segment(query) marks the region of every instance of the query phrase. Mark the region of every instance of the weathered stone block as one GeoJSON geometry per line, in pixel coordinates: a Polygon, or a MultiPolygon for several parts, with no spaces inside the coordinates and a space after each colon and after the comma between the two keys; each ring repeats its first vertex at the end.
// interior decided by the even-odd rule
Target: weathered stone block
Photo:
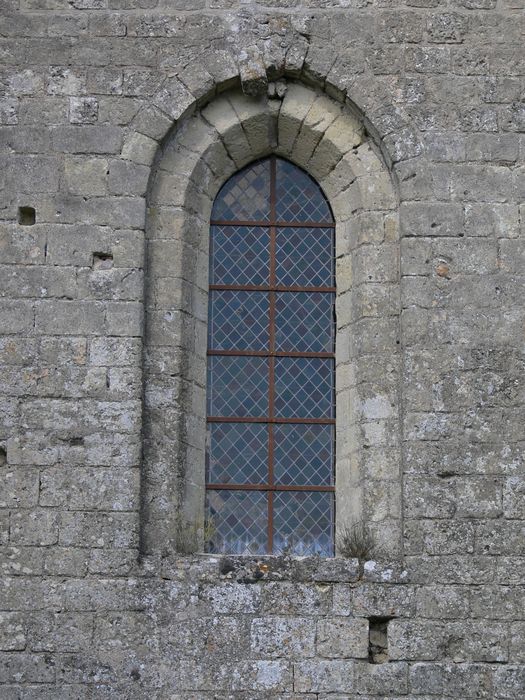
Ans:
{"type": "Polygon", "coordinates": [[[19,613],[0,613],[0,651],[10,651],[25,650],[27,642],[25,618],[19,613]]]}
{"type": "Polygon", "coordinates": [[[522,694],[523,686],[525,682],[525,673],[523,667],[513,666],[509,665],[496,670],[494,677],[494,692],[495,698],[503,698],[507,699],[518,700],[522,694]]]}
{"type": "Polygon", "coordinates": [[[276,583],[271,582],[260,592],[262,608],[265,613],[286,615],[297,614],[304,616],[313,616],[324,615],[330,610],[332,594],[331,586],[319,583],[312,587],[301,583],[295,584],[288,582],[276,583]]]}
{"type": "Polygon", "coordinates": [[[358,687],[361,693],[369,693],[371,696],[393,694],[403,694],[408,692],[408,664],[401,662],[393,662],[381,664],[374,664],[358,662],[355,669],[356,675],[356,687],[358,687]]]}
{"type": "Polygon", "coordinates": [[[210,602],[211,608],[214,612],[219,613],[251,612],[255,613],[259,611],[260,607],[261,590],[257,587],[248,587],[238,584],[226,584],[205,589],[204,595],[204,599],[210,602]]]}
{"type": "Polygon", "coordinates": [[[13,653],[0,654],[0,683],[55,683],[55,665],[54,661],[51,657],[38,654],[11,652],[13,653]]]}
{"type": "Polygon", "coordinates": [[[362,619],[338,618],[333,619],[329,618],[317,621],[316,651],[323,658],[368,658],[368,620],[362,619]]]}
{"type": "Polygon", "coordinates": [[[312,619],[302,618],[270,617],[266,618],[255,618],[251,625],[251,649],[255,654],[267,657],[284,657],[290,659],[295,659],[313,656],[315,652],[315,623],[312,619]]]}
{"type": "Polygon", "coordinates": [[[355,670],[354,661],[346,660],[314,660],[310,661],[304,661],[294,664],[294,690],[300,693],[313,692],[337,692],[350,693],[355,687],[355,682],[354,678],[355,670]]]}
{"type": "Polygon", "coordinates": [[[108,126],[73,126],[56,128],[52,130],[53,147],[57,152],[72,153],[103,154],[119,153],[121,147],[123,135],[122,129],[118,127],[108,126]]]}
{"type": "Polygon", "coordinates": [[[411,617],[415,611],[415,602],[414,591],[410,586],[384,585],[365,584],[357,587],[342,585],[334,585],[334,614],[339,615],[347,615],[363,617],[411,617]]]}
{"type": "Polygon", "coordinates": [[[442,648],[445,638],[445,631],[441,622],[428,622],[401,620],[394,619],[388,623],[388,652],[391,660],[432,660],[441,658],[442,648]]]}
{"type": "Polygon", "coordinates": [[[470,661],[499,663],[508,661],[508,637],[509,633],[508,626],[501,623],[491,623],[488,629],[486,621],[462,621],[453,623],[448,621],[445,626],[444,634],[446,655],[456,663],[470,661]]]}
{"type": "Polygon", "coordinates": [[[76,510],[92,510],[115,511],[132,510],[137,507],[137,499],[139,488],[139,475],[137,470],[124,470],[96,468],[81,468],[69,469],[65,467],[58,467],[44,470],[41,477],[39,502],[43,506],[63,507],[76,510]]]}
{"type": "Polygon", "coordinates": [[[99,335],[104,333],[105,323],[105,309],[101,302],[85,302],[53,300],[37,302],[35,312],[35,325],[38,331],[56,335],[77,335],[78,333],[90,335],[99,335]]]}
{"type": "Polygon", "coordinates": [[[65,180],[67,189],[70,193],[91,196],[101,196],[107,194],[107,179],[108,161],[102,158],[70,157],[65,160],[65,180]]]}
{"type": "Polygon", "coordinates": [[[409,202],[401,204],[400,213],[401,236],[424,236],[428,237],[441,236],[455,236],[462,235],[464,216],[462,205],[458,204],[444,203],[409,202]]]}
{"type": "Polygon", "coordinates": [[[443,619],[455,619],[468,617],[470,608],[469,603],[469,593],[467,588],[459,586],[424,586],[416,590],[416,607],[417,615],[424,618],[443,619]]]}
{"type": "Polygon", "coordinates": [[[150,171],[148,167],[137,164],[124,161],[115,160],[110,162],[109,171],[109,186],[111,193],[119,195],[144,195],[146,189],[150,171]]]}
{"type": "Polygon", "coordinates": [[[86,652],[92,647],[93,627],[93,613],[41,613],[33,616],[29,619],[29,625],[28,638],[30,647],[33,651],[70,652],[86,652]]]}
{"type": "Polygon", "coordinates": [[[93,124],[97,121],[98,115],[98,102],[96,98],[92,97],[71,97],[69,100],[69,119],[72,124],[93,124]]]}
{"type": "Polygon", "coordinates": [[[57,544],[58,540],[59,520],[59,514],[57,511],[45,509],[34,509],[36,510],[26,511],[12,512],[10,519],[10,542],[15,545],[32,545],[41,546],[57,544]]]}
{"type": "Polygon", "coordinates": [[[36,506],[38,499],[38,472],[30,468],[17,468],[11,469],[6,466],[0,467],[0,508],[30,508],[36,506]]]}

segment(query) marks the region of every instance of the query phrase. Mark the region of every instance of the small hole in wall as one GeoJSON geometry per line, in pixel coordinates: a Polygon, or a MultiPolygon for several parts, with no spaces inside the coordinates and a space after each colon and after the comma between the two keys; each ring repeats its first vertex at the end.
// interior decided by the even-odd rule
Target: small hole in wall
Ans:
{"type": "Polygon", "coordinates": [[[93,254],[93,263],[92,268],[98,270],[105,270],[113,268],[113,255],[109,253],[95,252],[93,254]]]}
{"type": "Polygon", "coordinates": [[[18,208],[18,221],[20,225],[29,226],[35,224],[36,220],[36,213],[34,207],[22,206],[18,208]]]}
{"type": "Polygon", "coordinates": [[[0,446],[0,467],[4,467],[7,463],[7,457],[6,450],[4,447],[0,446]]]}
{"type": "Polygon", "coordinates": [[[369,640],[368,661],[372,664],[380,664],[389,661],[388,650],[388,623],[393,618],[385,617],[369,617],[369,640]]]}

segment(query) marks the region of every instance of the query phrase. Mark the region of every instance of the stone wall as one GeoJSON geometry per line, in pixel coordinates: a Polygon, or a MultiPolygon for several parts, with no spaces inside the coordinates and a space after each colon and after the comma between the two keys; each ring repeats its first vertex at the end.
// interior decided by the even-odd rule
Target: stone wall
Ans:
{"type": "MultiPolygon", "coordinates": [[[[0,0],[0,695],[1,699],[154,698],[161,700],[477,698],[520,700],[525,696],[525,509],[524,276],[523,177],[524,134],[524,0],[274,0],[259,4],[207,0],[0,0]],[[355,509],[363,507],[378,534],[399,527],[399,543],[376,561],[263,559],[258,561],[176,556],[164,535],[150,551],[138,545],[148,511],[169,513],[181,493],[163,489],[163,478],[193,451],[188,436],[187,347],[170,343],[154,356],[144,350],[144,288],[164,293],[149,245],[152,230],[174,236],[206,224],[206,181],[213,164],[202,158],[190,174],[174,148],[193,117],[241,90],[253,99],[281,105],[283,79],[329,97],[356,118],[395,191],[395,205],[367,207],[377,189],[369,181],[364,202],[340,181],[340,207],[352,215],[345,231],[352,257],[348,314],[351,340],[341,361],[351,369],[355,351],[360,359],[358,378],[347,384],[356,430],[338,431],[338,441],[353,436],[359,488],[347,494],[355,509]],[[143,428],[161,412],[175,426],[159,472],[148,470],[143,458],[143,428]],[[174,197],[160,217],[154,211],[160,169],[174,197]],[[144,378],[174,379],[144,394],[144,378]]],[[[234,140],[223,139],[226,161],[240,166],[239,144],[256,137],[245,124],[234,140]]],[[[185,314],[183,281],[170,287],[165,322],[185,314]]]]}

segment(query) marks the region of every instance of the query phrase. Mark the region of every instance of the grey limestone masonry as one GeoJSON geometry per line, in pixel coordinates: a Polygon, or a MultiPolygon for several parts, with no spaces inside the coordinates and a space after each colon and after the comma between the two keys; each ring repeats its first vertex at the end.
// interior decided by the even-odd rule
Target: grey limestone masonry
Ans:
{"type": "Polygon", "coordinates": [[[525,0],[37,0],[0,0],[0,700],[470,700],[525,700],[525,666],[525,150],[525,0]],[[369,561],[348,558],[240,557],[177,553],[177,521],[203,518],[208,232],[212,200],[225,180],[246,164],[274,152],[306,169],[325,191],[336,220],[336,496],[338,529],[361,521],[377,544],[369,561]]]}

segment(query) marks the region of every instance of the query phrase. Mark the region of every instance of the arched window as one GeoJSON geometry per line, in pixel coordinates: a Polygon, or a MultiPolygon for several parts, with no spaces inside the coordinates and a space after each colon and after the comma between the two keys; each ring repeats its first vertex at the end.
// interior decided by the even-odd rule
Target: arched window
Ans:
{"type": "Polygon", "coordinates": [[[334,555],[334,457],[335,453],[334,328],[335,279],[334,274],[334,224],[330,208],[319,186],[303,170],[285,160],[273,156],[253,163],[230,178],[220,191],[213,205],[210,236],[210,283],[208,337],[206,477],[207,512],[212,522],[211,551],[241,554],[280,553],[334,555]]]}

